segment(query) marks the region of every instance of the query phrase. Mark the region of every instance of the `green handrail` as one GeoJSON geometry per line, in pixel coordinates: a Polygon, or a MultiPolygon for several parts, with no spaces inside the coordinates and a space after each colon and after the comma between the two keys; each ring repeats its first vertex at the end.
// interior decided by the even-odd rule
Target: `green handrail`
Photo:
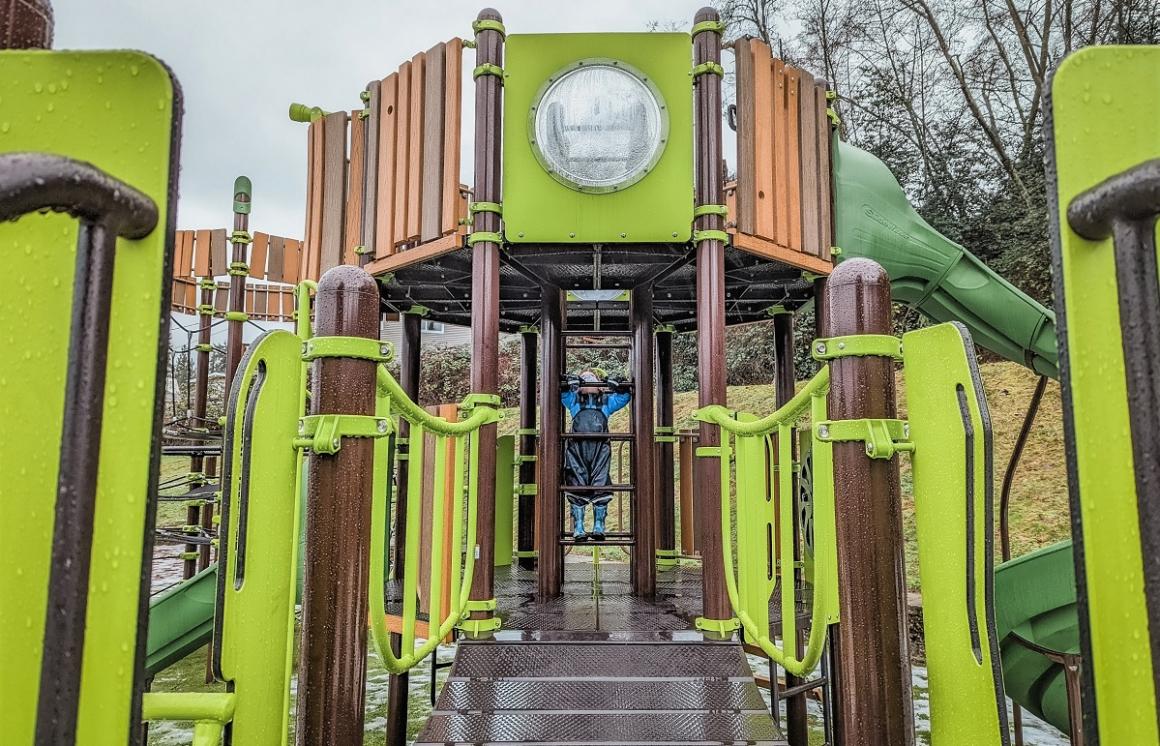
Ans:
{"type": "Polygon", "coordinates": [[[748,641],[757,645],[772,661],[794,676],[805,676],[813,671],[822,656],[828,625],[837,620],[837,583],[831,443],[819,440],[811,427],[810,442],[813,460],[813,543],[815,555],[809,580],[814,589],[808,640],[801,658],[796,655],[797,629],[793,518],[795,508],[793,444],[796,423],[808,414],[812,422],[826,421],[826,396],[829,386],[829,369],[824,367],[793,399],[766,417],[758,418],[712,404],[693,413],[696,420],[720,426],[722,435],[719,452],[723,495],[736,494],[737,515],[747,517],[734,528],[727,504],[720,513],[726,586],[732,607],[748,641]],[[781,617],[780,647],[770,632],[769,600],[779,585],[781,617]],[[782,499],[776,504],[770,486],[775,485],[782,499]],[[772,540],[773,523],[779,523],[777,543],[772,540]],[[733,555],[735,534],[738,559],[736,570],[733,555]],[[776,563],[770,563],[769,551],[776,553],[776,563]],[[779,514],[774,521],[775,504],[779,514]]]}
{"type": "Polygon", "coordinates": [[[389,672],[398,674],[409,670],[433,652],[444,638],[466,617],[476,558],[479,439],[474,436],[482,426],[499,421],[500,413],[494,405],[467,400],[461,408],[471,410],[468,418],[454,422],[431,414],[410,399],[390,373],[381,365],[378,371],[377,417],[389,417],[395,414],[410,422],[408,461],[416,466],[410,470],[407,489],[407,525],[404,548],[403,604],[400,654],[396,655],[389,644],[384,593],[385,583],[385,563],[377,559],[384,556],[387,538],[387,482],[393,465],[386,463],[386,440],[376,442],[376,482],[372,504],[372,531],[370,588],[371,630],[378,654],[389,672]],[[416,626],[418,619],[418,580],[425,448],[427,433],[434,437],[432,508],[429,553],[432,558],[429,581],[428,637],[422,645],[416,646],[416,626]],[[449,458],[454,460],[451,486],[451,576],[444,578],[443,565],[447,488],[445,475],[449,458]],[[449,592],[450,608],[442,609],[444,594],[449,592]],[[466,521],[466,552],[461,552],[466,521]]]}

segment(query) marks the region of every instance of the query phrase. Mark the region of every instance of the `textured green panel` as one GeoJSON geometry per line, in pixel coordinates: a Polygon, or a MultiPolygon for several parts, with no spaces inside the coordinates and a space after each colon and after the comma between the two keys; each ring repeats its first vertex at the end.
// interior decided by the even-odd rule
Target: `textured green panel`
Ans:
{"type": "Polygon", "coordinates": [[[150,599],[149,621],[146,652],[146,673],[151,676],[178,661],[207,643],[212,636],[217,580],[217,567],[216,562],[186,581],[172,587],[150,599]]]}
{"type": "Polygon", "coordinates": [[[220,673],[237,695],[233,731],[236,744],[285,744],[289,706],[289,690],[292,661],[298,537],[297,451],[292,446],[301,410],[301,340],[290,332],[278,330],[266,333],[250,346],[242,361],[231,396],[228,426],[228,476],[229,504],[223,519],[222,580],[219,584],[220,673]],[[239,569],[239,542],[244,541],[245,565],[239,569]],[[243,481],[248,481],[248,496],[241,493],[243,481]],[[247,530],[241,534],[243,511],[247,530]]]}
{"type": "MultiPolygon", "coordinates": [[[[168,319],[168,250],[172,245],[169,195],[177,164],[170,159],[177,128],[178,92],[168,70],[154,58],[138,52],[0,52],[0,151],[45,151],[87,161],[152,197],[159,209],[159,227],[144,240],[117,242],[106,389],[77,743],[125,743],[129,738],[131,692],[135,665],[143,538],[156,476],[152,451],[159,336],[168,319]]],[[[8,285],[0,296],[0,317],[7,319],[0,341],[6,351],[0,382],[0,471],[0,550],[5,571],[0,574],[0,626],[0,719],[5,723],[5,743],[30,744],[34,731],[63,409],[77,222],[63,214],[36,214],[0,226],[0,248],[8,285]]]]}
{"type": "Polygon", "coordinates": [[[496,474],[494,566],[508,566],[512,564],[514,519],[514,482],[516,477],[514,467],[515,437],[510,435],[497,437],[496,474]]]}
{"type": "Polygon", "coordinates": [[[910,436],[915,446],[912,458],[914,497],[930,697],[932,742],[938,744],[1004,744],[1007,726],[991,595],[992,585],[991,425],[969,334],[961,324],[949,323],[905,334],[903,340],[910,436]]]}
{"type": "Polygon", "coordinates": [[[1073,525],[1078,501],[1085,580],[1093,660],[1085,662],[1094,678],[1099,737],[1104,744],[1155,744],[1160,742],[1144,594],[1140,537],[1126,389],[1117,286],[1112,241],[1090,242],[1072,232],[1066,221],[1066,208],[1073,198],[1111,176],[1160,155],[1160,48],[1111,46],[1084,49],[1065,58],[1051,80],[1049,170],[1054,176],[1055,213],[1052,217],[1058,304],[1065,332],[1064,359],[1065,416],[1069,421],[1069,483],[1072,491],[1073,525]]]}
{"type": "Polygon", "coordinates": [[[690,238],[693,200],[693,161],[691,39],[685,33],[649,33],[641,34],[564,34],[508,36],[505,52],[503,150],[504,223],[506,240],[514,243],[683,242],[690,238]],[[605,194],[583,194],[556,181],[537,163],[528,134],[528,115],[540,89],[550,76],[575,61],[595,57],[621,60],[646,74],[660,91],[669,116],[669,138],[664,153],[650,175],[623,190],[605,194]]]}

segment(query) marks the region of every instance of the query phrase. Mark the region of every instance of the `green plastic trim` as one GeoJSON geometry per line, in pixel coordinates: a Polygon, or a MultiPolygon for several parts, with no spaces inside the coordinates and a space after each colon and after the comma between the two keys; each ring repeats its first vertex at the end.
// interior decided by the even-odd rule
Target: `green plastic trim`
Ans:
{"type": "Polygon", "coordinates": [[[680,439],[674,435],[658,435],[654,437],[654,442],[659,443],[677,443],[680,439]]]}
{"type": "Polygon", "coordinates": [[[892,458],[896,452],[912,452],[915,446],[909,439],[909,425],[906,421],[897,419],[853,419],[851,420],[823,420],[815,423],[815,434],[818,440],[831,443],[860,441],[865,443],[867,456],[871,458],[884,460],[892,458]]]}
{"type": "Polygon", "coordinates": [[[244,230],[235,230],[230,235],[230,242],[237,244],[251,244],[253,239],[250,233],[244,230]]]}
{"type": "Polygon", "coordinates": [[[354,247],[354,253],[357,255],[365,255],[374,253],[374,248],[359,244],[354,247]]]}
{"type": "Polygon", "coordinates": [[[513,552],[513,557],[520,558],[538,558],[538,551],[533,550],[522,551],[518,550],[513,552]]]}
{"type": "Polygon", "coordinates": [[[718,240],[728,244],[729,236],[727,232],[720,230],[710,229],[712,230],[693,231],[692,240],[695,243],[705,240],[718,240]]]}
{"type": "Polygon", "coordinates": [[[215,280],[206,276],[198,281],[198,285],[201,289],[206,290],[217,290],[217,284],[215,280]]]}
{"type": "Polygon", "coordinates": [[[197,307],[197,314],[205,316],[213,316],[216,311],[214,304],[199,304],[197,307]]]}
{"type": "Polygon", "coordinates": [[[676,333],[676,329],[674,325],[670,324],[655,324],[653,330],[655,334],[665,333],[672,334],[676,333]]]}
{"type": "Polygon", "coordinates": [[[418,304],[416,304],[405,310],[401,313],[416,315],[424,318],[430,314],[430,310],[428,307],[418,304]]]}
{"type": "Polygon", "coordinates": [[[499,394],[472,393],[467,396],[458,406],[461,411],[467,411],[469,412],[479,407],[499,408],[502,404],[502,400],[499,394]]]}
{"type": "Polygon", "coordinates": [[[692,67],[691,75],[695,78],[705,74],[713,74],[723,78],[724,74],[724,69],[718,62],[708,61],[692,67]]]}
{"type": "Polygon", "coordinates": [[[461,621],[455,626],[469,636],[477,636],[501,629],[502,620],[498,617],[491,617],[483,619],[466,619],[461,621]]]}
{"type": "Polygon", "coordinates": [[[252,181],[246,176],[243,175],[236,178],[234,184],[234,191],[233,212],[236,214],[249,214],[251,210],[252,196],[252,181]],[[242,200],[237,199],[237,195],[245,195],[246,199],[242,200]]]}
{"type": "Polygon", "coordinates": [[[329,113],[318,107],[311,107],[307,105],[299,103],[291,103],[289,106],[289,118],[293,121],[303,123],[312,123],[326,116],[329,113]]]}
{"type": "Polygon", "coordinates": [[[477,20],[472,23],[472,29],[477,35],[484,31],[489,30],[496,31],[506,38],[506,29],[502,22],[496,20],[486,19],[481,20],[477,20]]]}
{"type": "Polygon", "coordinates": [[[516,487],[515,491],[517,495],[526,496],[536,496],[538,493],[537,484],[521,484],[516,487]]]}
{"type": "Polygon", "coordinates": [[[197,551],[188,551],[186,552],[181,552],[178,556],[179,559],[184,560],[192,560],[197,559],[201,554],[197,551]]]}
{"type": "Polygon", "coordinates": [[[659,425],[654,427],[654,432],[657,434],[671,434],[674,432],[674,428],[671,426],[661,426],[659,425]]]}
{"type": "Polygon", "coordinates": [[[537,460],[537,456],[534,454],[519,454],[515,456],[516,463],[535,463],[537,460]]]}
{"type": "Polygon", "coordinates": [[[702,204],[694,207],[693,218],[709,215],[718,215],[724,217],[728,216],[728,209],[727,205],[719,204],[702,204]]]}
{"type": "Polygon", "coordinates": [[[246,322],[249,318],[249,316],[246,312],[238,311],[226,311],[223,317],[228,321],[246,322]]]}
{"type": "Polygon", "coordinates": [[[502,216],[502,203],[492,202],[473,202],[469,202],[469,212],[472,214],[485,212],[492,213],[502,216]]]}
{"type": "Polygon", "coordinates": [[[467,600],[464,606],[464,613],[479,612],[488,612],[495,611],[497,607],[497,602],[495,598],[480,600],[467,600]]]}
{"type": "Polygon", "coordinates": [[[704,617],[697,617],[695,621],[695,628],[703,632],[709,632],[714,633],[722,637],[730,637],[735,632],[741,628],[740,620],[736,617],[732,617],[727,619],[712,619],[704,617]]]}
{"type": "Polygon", "coordinates": [[[211,343],[198,343],[195,349],[200,352],[212,353],[213,347],[211,343]]]}
{"type": "Polygon", "coordinates": [[[690,36],[695,36],[700,33],[705,32],[723,33],[726,28],[725,22],[718,20],[708,20],[695,23],[690,32],[690,36]]]}
{"type": "Polygon", "coordinates": [[[496,77],[502,85],[504,78],[504,72],[502,67],[491,63],[482,63],[474,68],[473,73],[473,79],[477,79],[482,76],[487,75],[496,77]]]}
{"type": "Polygon", "coordinates": [[[503,236],[497,232],[492,232],[479,231],[469,234],[467,240],[467,245],[472,247],[475,243],[482,242],[490,242],[499,244],[503,244],[503,236]]]}
{"type": "Polygon", "coordinates": [[[405,392],[381,363],[378,368],[377,381],[379,396],[389,396],[396,412],[414,425],[421,425],[426,431],[440,435],[463,435],[471,432],[483,425],[498,422],[502,415],[497,408],[483,403],[472,408],[470,416],[466,419],[453,422],[433,415],[409,399],[405,392]]]}
{"type": "Polygon", "coordinates": [[[233,262],[229,265],[228,274],[232,276],[245,276],[249,274],[249,265],[245,262],[233,262]]]}
{"type": "Polygon", "coordinates": [[[344,358],[368,360],[381,363],[387,362],[391,359],[393,351],[391,343],[379,340],[359,337],[328,336],[326,337],[315,337],[302,342],[302,361],[309,362],[323,358],[344,358]]]}
{"type": "Polygon", "coordinates": [[[700,446],[695,449],[695,456],[699,457],[718,458],[722,457],[722,449],[718,446],[700,446]]]}
{"type": "Polygon", "coordinates": [[[538,436],[539,432],[537,428],[520,428],[515,432],[519,436],[538,436]]]}
{"type": "Polygon", "coordinates": [[[900,339],[889,335],[864,334],[860,335],[816,339],[811,345],[811,355],[815,360],[825,361],[848,357],[862,357],[871,356],[888,357],[895,360],[902,360],[902,344],[900,339]]]}
{"type": "Polygon", "coordinates": [[[841,123],[841,119],[837,113],[833,108],[827,108],[826,113],[833,127],[838,127],[841,123]]]}
{"type": "Polygon", "coordinates": [[[298,428],[298,437],[294,439],[293,445],[298,448],[310,449],[317,454],[335,454],[341,449],[341,438],[383,438],[392,432],[391,422],[389,418],[364,415],[323,414],[300,417],[298,428]]]}
{"type": "Polygon", "coordinates": [[[540,331],[538,327],[534,325],[521,325],[519,329],[519,333],[524,334],[534,334],[538,335],[540,331]]]}

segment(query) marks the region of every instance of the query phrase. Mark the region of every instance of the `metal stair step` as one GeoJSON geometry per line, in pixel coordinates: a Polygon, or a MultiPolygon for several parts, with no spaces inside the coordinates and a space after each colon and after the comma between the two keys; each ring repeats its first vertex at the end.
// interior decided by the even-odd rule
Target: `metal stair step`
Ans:
{"type": "Polygon", "coordinates": [[[633,681],[582,680],[515,681],[449,680],[442,689],[436,705],[436,713],[491,713],[523,710],[542,711],[601,711],[664,710],[765,712],[765,704],[756,686],[751,682],[732,680],[655,680],[633,681]]]}
{"type": "Polygon", "coordinates": [[[502,643],[461,645],[450,674],[453,679],[552,678],[614,679],[671,678],[721,679],[738,678],[751,680],[752,674],[740,645],[707,645],[696,643],[644,643],[624,644],[597,642],[555,643],[502,643]]]}

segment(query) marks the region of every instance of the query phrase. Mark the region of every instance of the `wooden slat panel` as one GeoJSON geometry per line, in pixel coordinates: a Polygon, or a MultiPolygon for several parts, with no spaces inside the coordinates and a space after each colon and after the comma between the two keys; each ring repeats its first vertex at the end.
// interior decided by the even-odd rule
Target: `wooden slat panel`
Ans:
{"type": "Polygon", "coordinates": [[[763,43],[755,43],[753,52],[757,57],[754,62],[755,108],[754,136],[755,148],[755,194],[752,198],[755,212],[753,217],[755,233],[771,238],[775,234],[774,185],[774,165],[771,155],[773,151],[773,116],[772,59],[769,47],[763,43]]]}
{"type": "Polygon", "coordinates": [[[254,232],[249,263],[249,276],[264,280],[267,276],[267,257],[270,240],[270,235],[260,232],[254,232]]]}
{"type": "Polygon", "coordinates": [[[300,269],[301,267],[301,255],[304,242],[290,239],[286,239],[284,246],[283,268],[282,281],[292,284],[296,284],[301,281],[300,269]]]}
{"type": "Polygon", "coordinates": [[[281,303],[281,312],[283,317],[289,319],[293,317],[295,300],[292,292],[288,291],[284,291],[282,294],[281,303]]]}
{"type": "MultiPolygon", "coordinates": [[[[737,131],[736,139],[737,157],[737,209],[730,216],[738,225],[739,229],[749,233],[755,233],[756,197],[757,191],[756,182],[757,162],[762,152],[756,148],[757,118],[756,100],[760,91],[755,78],[755,65],[761,65],[755,48],[759,43],[752,39],[742,38],[735,43],[737,131]]],[[[765,71],[768,78],[768,64],[765,71]]]]}
{"type": "Polygon", "coordinates": [[[799,130],[800,126],[799,107],[801,71],[796,68],[786,66],[785,106],[787,173],[788,178],[784,185],[788,194],[788,217],[789,223],[787,227],[788,247],[799,252],[802,248],[801,235],[801,190],[800,177],[799,130]]]}
{"type": "Polygon", "coordinates": [[[299,279],[317,279],[319,275],[320,248],[322,240],[322,213],[324,162],[324,130],[326,126],[326,119],[321,119],[309,124],[308,198],[307,223],[303,249],[300,256],[299,279]]]}
{"type": "Polygon", "coordinates": [[[462,40],[455,38],[445,44],[444,94],[443,105],[444,124],[441,234],[447,234],[457,230],[460,218],[465,217],[467,212],[459,212],[459,186],[461,159],[462,56],[462,40]]]}
{"type": "Polygon", "coordinates": [[[801,250],[819,257],[818,205],[819,201],[818,184],[818,143],[816,113],[815,86],[813,76],[805,71],[801,71],[798,104],[800,128],[799,146],[801,173],[800,187],[801,201],[801,211],[800,218],[802,242],[801,250]]]}
{"type": "Polygon", "coordinates": [[[177,277],[187,277],[191,275],[191,270],[193,265],[196,248],[195,231],[182,231],[181,236],[175,239],[175,249],[176,253],[173,274],[177,277]]]}
{"type": "Polygon", "coordinates": [[[784,65],[780,59],[773,59],[771,66],[771,93],[770,104],[771,116],[770,120],[771,128],[770,142],[772,143],[770,159],[772,162],[774,223],[772,235],[766,237],[783,246],[787,243],[786,228],[788,224],[788,196],[783,186],[787,178],[786,174],[787,162],[784,148],[785,128],[784,95],[785,82],[784,65]]]}
{"type": "MultiPolygon", "coordinates": [[[[229,259],[226,229],[215,229],[209,232],[210,254],[210,271],[213,276],[227,275],[229,267],[229,259]]],[[[197,240],[201,240],[200,232],[197,240]]]]}
{"type": "Polygon", "coordinates": [[[381,111],[381,82],[377,80],[368,84],[367,89],[369,96],[367,104],[367,117],[365,121],[365,148],[363,168],[363,216],[358,242],[369,250],[372,260],[377,249],[376,235],[378,202],[377,191],[379,175],[378,163],[381,111]]]}
{"type": "Polygon", "coordinates": [[[344,111],[325,116],[322,193],[322,229],[319,259],[319,272],[315,279],[331,268],[341,264],[344,241],[346,194],[346,151],[348,114],[344,111]]]}
{"type": "Polygon", "coordinates": [[[443,203],[442,196],[443,176],[444,120],[443,116],[445,57],[443,44],[438,44],[426,52],[424,62],[422,141],[421,151],[419,235],[421,241],[429,241],[441,235],[443,203]]]}
{"type": "Polygon", "coordinates": [[[833,243],[831,224],[831,215],[832,199],[830,145],[831,147],[831,130],[827,112],[826,87],[820,83],[815,90],[815,108],[818,125],[819,146],[818,151],[819,189],[819,243],[820,259],[831,261],[830,249],[833,243]]]}
{"type": "Polygon", "coordinates": [[[410,90],[409,151],[406,188],[409,194],[406,216],[405,240],[412,241],[420,238],[421,226],[422,175],[424,142],[423,132],[425,101],[425,53],[418,53],[412,58],[410,70],[410,90]]]}
{"type": "Polygon", "coordinates": [[[219,284],[214,292],[214,303],[215,311],[219,313],[224,313],[228,307],[228,297],[229,289],[228,284],[219,284]]]}
{"type": "Polygon", "coordinates": [[[408,169],[411,158],[410,150],[418,145],[416,140],[411,140],[410,135],[412,113],[411,78],[411,62],[406,62],[399,69],[397,82],[395,136],[394,217],[392,235],[392,246],[388,253],[393,254],[397,246],[407,240],[406,217],[410,202],[418,198],[416,194],[408,193],[408,169]]]}
{"type": "Polygon", "coordinates": [[[361,242],[364,205],[366,133],[366,120],[361,117],[361,109],[351,112],[350,125],[350,146],[345,211],[346,224],[344,229],[342,263],[358,266],[358,258],[355,249],[361,242]]]}
{"type": "Polygon", "coordinates": [[[264,286],[255,289],[255,313],[262,316],[267,316],[269,290],[264,286]]]}
{"type": "Polygon", "coordinates": [[[209,248],[208,244],[200,245],[194,242],[194,236],[193,232],[187,231],[183,231],[179,240],[184,241],[190,241],[192,244],[193,260],[193,274],[197,277],[206,277],[210,276],[210,263],[209,248]]]}
{"type": "Polygon", "coordinates": [[[400,75],[394,73],[383,80],[380,89],[380,107],[377,194],[375,238],[375,258],[382,258],[392,253],[394,244],[394,218],[396,214],[396,199],[395,195],[398,123],[397,92],[400,75]]]}
{"type": "Polygon", "coordinates": [[[268,245],[267,256],[267,264],[266,279],[273,282],[279,282],[283,281],[284,273],[284,246],[286,239],[279,236],[270,236],[268,245]]]}

